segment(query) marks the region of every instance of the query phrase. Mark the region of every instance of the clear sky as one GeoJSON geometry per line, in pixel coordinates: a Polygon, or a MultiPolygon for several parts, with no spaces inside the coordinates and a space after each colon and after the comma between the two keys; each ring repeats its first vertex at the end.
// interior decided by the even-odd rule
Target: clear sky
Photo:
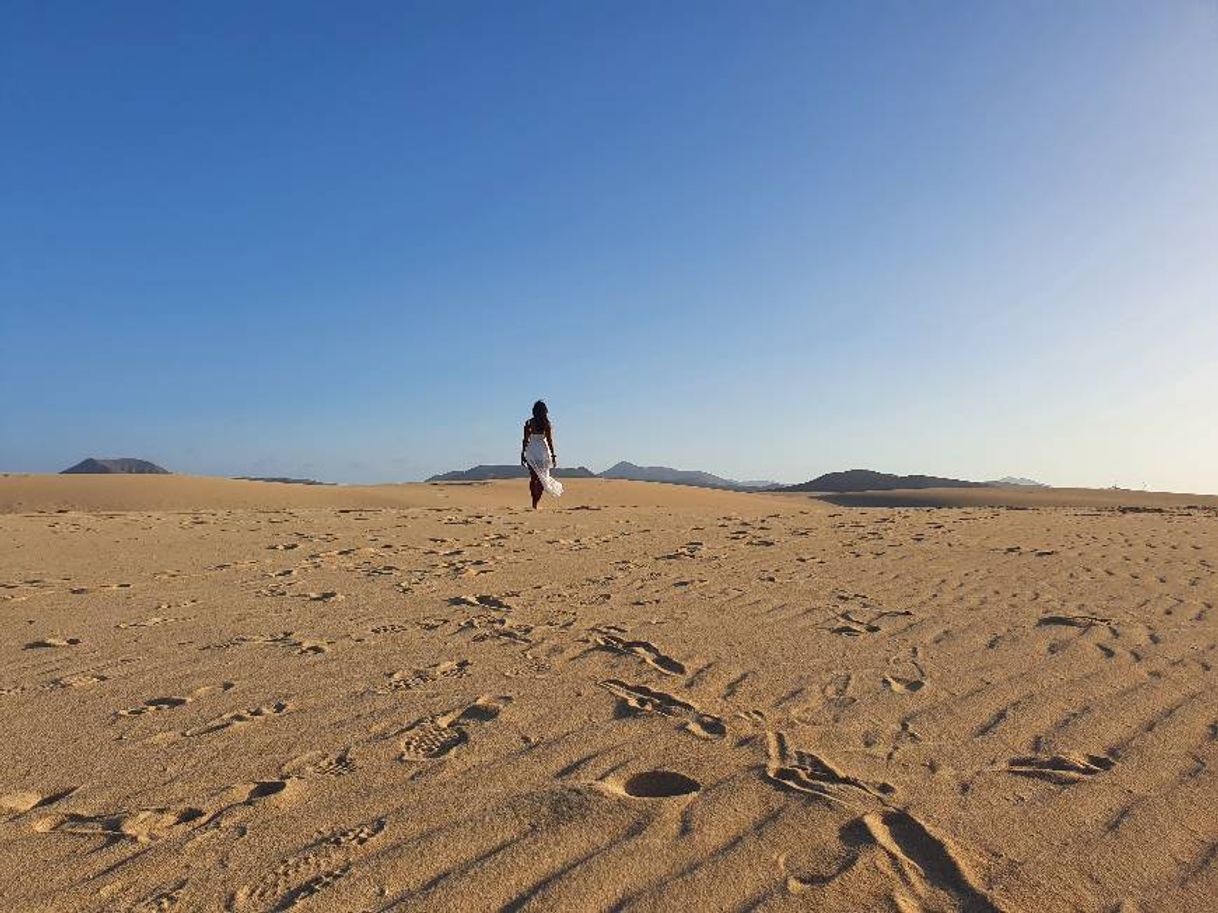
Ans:
{"type": "Polygon", "coordinates": [[[620,459],[792,482],[851,466],[978,478],[1025,474],[1052,483],[1218,492],[1218,4],[1212,0],[953,2],[342,2],[8,2],[0,15],[0,470],[56,471],[86,456],[143,456],[182,473],[304,475],[339,481],[408,480],[477,463],[516,461],[520,425],[537,396],[551,403],[560,463],[602,469],[620,459]]]}

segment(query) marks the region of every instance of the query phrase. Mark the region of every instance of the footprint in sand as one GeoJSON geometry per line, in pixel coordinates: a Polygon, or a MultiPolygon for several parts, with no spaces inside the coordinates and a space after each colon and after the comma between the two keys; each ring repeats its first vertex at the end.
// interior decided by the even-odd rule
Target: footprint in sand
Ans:
{"type": "Polygon", "coordinates": [[[408,632],[412,630],[412,626],[406,624],[396,623],[388,623],[375,626],[369,629],[369,634],[378,635],[395,634],[408,632]]]}
{"type": "Polygon", "coordinates": [[[282,701],[278,701],[272,704],[263,705],[243,710],[231,712],[200,726],[184,731],[184,735],[191,737],[216,732],[234,726],[238,726],[284,714],[289,710],[289,703],[282,701]]]}
{"type": "Polygon", "coordinates": [[[281,769],[281,778],[296,777],[306,778],[315,776],[324,777],[335,777],[344,776],[354,771],[357,765],[351,753],[351,747],[350,746],[333,755],[320,751],[309,752],[286,763],[281,769]]]}
{"type": "Polygon", "coordinates": [[[467,706],[443,714],[421,718],[402,732],[400,760],[405,761],[427,761],[442,758],[469,740],[467,724],[493,721],[512,698],[508,696],[483,696],[467,706]]]}
{"type": "Polygon", "coordinates": [[[853,674],[846,672],[835,672],[821,690],[825,698],[837,702],[851,702],[855,700],[849,696],[854,680],[853,674]]]}
{"type": "Polygon", "coordinates": [[[489,573],[493,570],[494,559],[469,559],[465,560],[448,561],[440,563],[438,567],[449,570],[454,577],[465,578],[470,578],[489,573]]]}
{"type": "Polygon", "coordinates": [[[1063,753],[1051,756],[1028,756],[1012,758],[1008,763],[1006,771],[1014,775],[1043,779],[1061,785],[1068,785],[1080,782],[1112,769],[1116,763],[1115,759],[1106,755],[1063,753]]]}
{"type": "Polygon", "coordinates": [[[606,787],[610,792],[633,798],[653,800],[674,798],[696,794],[702,787],[701,783],[692,777],[673,771],[660,769],[643,771],[631,776],[619,784],[613,784],[606,787]]]}
{"type": "Polygon", "coordinates": [[[259,804],[273,797],[285,795],[293,795],[300,789],[298,779],[291,776],[282,776],[274,779],[262,780],[236,784],[212,794],[204,804],[205,811],[200,815],[199,825],[214,824],[227,814],[259,804]]]}
{"type": "Polygon", "coordinates": [[[307,899],[320,893],[346,876],[350,870],[350,865],[344,865],[320,873],[297,887],[284,894],[277,905],[273,907],[273,911],[284,911],[289,910],[297,906],[307,899]]]}
{"type": "Polygon", "coordinates": [[[189,882],[185,879],[179,879],[169,884],[161,886],[143,900],[137,903],[133,909],[135,913],[167,913],[175,908],[181,900],[189,882]]]}
{"type": "Polygon", "coordinates": [[[115,584],[102,584],[95,587],[89,587],[83,586],[70,588],[69,593],[73,595],[82,595],[90,593],[96,590],[107,590],[126,589],[131,588],[132,584],[128,583],[119,583],[115,584]]]}
{"type": "MultiPolygon", "coordinates": [[[[950,841],[937,835],[921,821],[902,809],[864,814],[842,828],[843,842],[853,847],[856,855],[864,850],[877,848],[887,854],[895,865],[901,884],[925,902],[942,892],[953,898],[958,909],[978,913],[1000,913],[1000,909],[978,884],[978,880],[950,841]]],[[[899,909],[926,909],[933,908],[905,895],[899,909]]],[[[788,878],[788,889],[794,893],[816,884],[788,878]]]]}
{"type": "Polygon", "coordinates": [[[515,607],[503,598],[487,594],[480,594],[472,596],[457,596],[448,600],[449,604],[455,606],[465,606],[477,608],[489,608],[504,611],[511,611],[515,607]]]}
{"type": "Polygon", "coordinates": [[[287,911],[294,908],[307,899],[320,893],[346,876],[352,868],[353,856],[382,833],[387,823],[383,818],[323,836],[298,853],[282,860],[273,871],[254,884],[239,888],[233,898],[233,907],[237,910],[287,911]]]}
{"type": "Polygon", "coordinates": [[[1111,619],[1096,616],[1084,615],[1072,615],[1051,614],[1040,617],[1035,624],[1039,627],[1060,626],[1088,629],[1098,625],[1108,626],[1112,624],[1111,619]]]}
{"type": "Polygon", "coordinates": [[[759,709],[749,709],[751,710],[736,711],[735,715],[757,729],[762,729],[766,726],[767,718],[765,712],[759,709]]]}
{"type": "Polygon", "coordinates": [[[107,681],[107,677],[99,674],[85,673],[80,673],[63,676],[52,681],[47,686],[47,690],[52,690],[87,687],[107,681]]]}
{"type": "Polygon", "coordinates": [[[15,792],[0,796],[0,816],[19,815],[34,809],[47,807],[69,796],[76,791],[76,787],[49,793],[32,792],[28,791],[15,792]]]}
{"type": "Polygon", "coordinates": [[[385,828],[388,819],[381,818],[340,831],[329,834],[318,841],[318,845],[339,848],[362,846],[377,837],[385,828]]]}
{"type": "Polygon", "coordinates": [[[829,628],[832,633],[852,637],[882,632],[879,620],[890,617],[905,617],[912,616],[913,612],[906,610],[890,610],[873,613],[870,618],[865,619],[857,617],[850,611],[835,613],[837,624],[829,628]]]}
{"type": "Polygon", "coordinates": [[[78,645],[82,642],[80,638],[68,638],[51,637],[39,640],[25,644],[23,649],[29,650],[34,649],[48,649],[59,648],[78,645]]]}
{"type": "Polygon", "coordinates": [[[828,629],[833,633],[845,636],[856,637],[870,633],[877,633],[882,629],[877,625],[859,620],[847,613],[839,613],[835,618],[840,623],[828,629]]]}
{"type": "Polygon", "coordinates": [[[286,647],[293,650],[297,655],[315,655],[327,653],[329,649],[327,643],[310,640],[303,640],[295,636],[294,632],[286,631],[280,634],[254,638],[252,642],[272,644],[286,647]]]}
{"type": "Polygon", "coordinates": [[[723,738],[727,732],[727,727],[721,718],[701,711],[695,706],[670,694],[641,685],[610,679],[597,684],[620,700],[627,713],[652,712],[685,720],[685,729],[700,738],[711,740],[723,738]]]}
{"type": "Polygon", "coordinates": [[[171,709],[182,706],[190,702],[190,698],[171,696],[169,697],[158,697],[147,700],[144,704],[122,710],[116,711],[116,716],[137,716],[152,712],[171,709]]]}
{"type": "Polygon", "coordinates": [[[705,585],[708,581],[705,579],[681,579],[672,582],[671,586],[676,589],[690,589],[705,585]]]}
{"type": "Polygon", "coordinates": [[[697,541],[691,541],[681,546],[673,552],[657,556],[657,560],[677,560],[697,558],[704,547],[704,543],[697,541]]]}
{"type": "Polygon", "coordinates": [[[142,844],[150,843],[166,836],[179,827],[198,821],[206,815],[202,809],[191,807],[155,807],[93,815],[71,814],[42,819],[32,824],[34,831],[42,833],[55,832],[88,837],[102,836],[109,843],[127,840],[142,844]]]}
{"type": "Polygon", "coordinates": [[[915,678],[905,678],[897,676],[885,675],[882,680],[885,686],[894,693],[909,693],[916,692],[922,689],[926,684],[924,680],[915,678]]]}
{"type": "Polygon", "coordinates": [[[467,618],[459,624],[458,631],[469,630],[475,630],[480,632],[474,635],[473,640],[479,642],[492,638],[496,638],[527,645],[531,645],[532,641],[529,636],[533,630],[532,626],[523,624],[512,624],[503,616],[483,614],[467,618]]]}
{"type": "Polygon", "coordinates": [[[766,777],[780,787],[808,794],[853,808],[859,800],[885,800],[897,792],[893,786],[885,782],[871,783],[843,772],[823,758],[811,752],[792,748],[783,732],[768,732],[766,777]]]}
{"type": "Polygon", "coordinates": [[[458,661],[445,661],[426,668],[412,671],[400,671],[390,674],[387,687],[376,689],[374,693],[384,694],[396,691],[406,691],[415,689],[445,678],[466,677],[472,664],[470,660],[463,659],[458,661]]]}
{"type": "Polygon", "coordinates": [[[291,778],[282,778],[255,782],[234,787],[233,794],[235,798],[234,804],[240,804],[251,805],[258,801],[284,792],[291,782],[291,778]]]}
{"type": "Polygon", "coordinates": [[[401,569],[396,566],[387,564],[369,568],[364,571],[364,575],[370,577],[393,576],[397,575],[401,569]]]}
{"type": "Polygon", "coordinates": [[[666,674],[673,675],[684,675],[686,671],[684,664],[668,656],[650,642],[638,640],[626,640],[602,629],[592,629],[590,640],[595,646],[616,653],[638,657],[649,665],[666,674]]]}
{"type": "Polygon", "coordinates": [[[129,622],[124,622],[116,624],[114,628],[122,630],[137,628],[151,627],[181,621],[190,620],[166,616],[154,616],[145,619],[129,622]]]}

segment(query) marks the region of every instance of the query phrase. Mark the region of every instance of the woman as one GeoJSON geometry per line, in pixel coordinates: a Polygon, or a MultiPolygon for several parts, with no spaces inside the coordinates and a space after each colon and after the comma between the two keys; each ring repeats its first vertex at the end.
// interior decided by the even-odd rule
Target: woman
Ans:
{"type": "Polygon", "coordinates": [[[533,405],[532,416],[524,425],[521,458],[521,464],[528,468],[530,475],[530,490],[533,508],[536,509],[545,490],[555,497],[562,496],[563,485],[551,475],[551,470],[556,467],[556,456],[553,445],[551,425],[546,404],[539,400],[533,405]]]}

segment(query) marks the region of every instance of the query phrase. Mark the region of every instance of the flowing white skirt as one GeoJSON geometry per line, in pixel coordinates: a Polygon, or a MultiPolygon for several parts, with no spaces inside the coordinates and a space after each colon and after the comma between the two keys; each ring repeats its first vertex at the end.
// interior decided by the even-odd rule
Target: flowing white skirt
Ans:
{"type": "Polygon", "coordinates": [[[541,482],[545,491],[555,497],[560,497],[563,492],[563,485],[550,474],[553,464],[547,443],[543,434],[531,434],[525,449],[525,457],[527,462],[541,482]]]}

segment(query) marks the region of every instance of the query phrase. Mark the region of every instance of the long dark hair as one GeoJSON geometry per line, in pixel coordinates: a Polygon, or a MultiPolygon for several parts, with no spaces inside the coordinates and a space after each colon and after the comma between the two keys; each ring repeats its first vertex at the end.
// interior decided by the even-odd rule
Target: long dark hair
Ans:
{"type": "Polygon", "coordinates": [[[538,433],[544,433],[550,430],[550,421],[548,417],[548,407],[544,401],[538,400],[533,404],[532,412],[533,430],[538,433]]]}

